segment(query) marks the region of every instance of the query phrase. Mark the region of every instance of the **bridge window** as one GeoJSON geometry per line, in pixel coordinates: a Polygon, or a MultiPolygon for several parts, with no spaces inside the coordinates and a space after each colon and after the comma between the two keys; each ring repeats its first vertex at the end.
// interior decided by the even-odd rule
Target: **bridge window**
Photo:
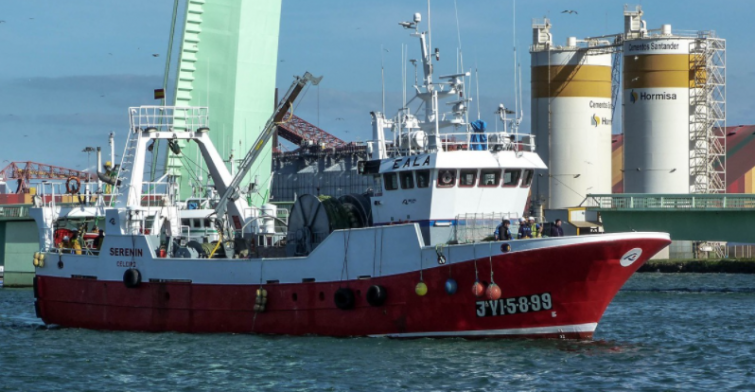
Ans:
{"type": "Polygon", "coordinates": [[[402,190],[403,189],[413,189],[414,187],[414,180],[413,173],[410,171],[406,171],[408,172],[403,172],[399,173],[399,176],[402,190]]]}
{"type": "Polygon", "coordinates": [[[524,171],[524,177],[522,185],[522,187],[528,187],[531,185],[533,178],[534,174],[534,170],[530,169],[524,171]]]}
{"type": "Polygon", "coordinates": [[[471,187],[475,186],[477,177],[477,169],[462,169],[460,172],[459,187],[471,187]]]}
{"type": "Polygon", "coordinates": [[[508,169],[504,171],[503,180],[503,186],[515,186],[519,185],[519,181],[521,176],[521,169],[508,169]]]}
{"type": "Polygon", "coordinates": [[[500,184],[500,179],[501,171],[496,169],[481,169],[480,174],[480,180],[479,187],[496,187],[500,184]]]}
{"type": "Polygon", "coordinates": [[[371,178],[373,178],[373,188],[375,191],[375,196],[381,196],[383,191],[382,178],[383,177],[379,175],[375,175],[371,178]]]}
{"type": "Polygon", "coordinates": [[[420,170],[416,171],[416,179],[417,187],[420,188],[426,188],[429,186],[430,180],[430,171],[428,170],[420,170]]]}
{"type": "Polygon", "coordinates": [[[438,172],[438,179],[437,186],[443,188],[454,187],[456,180],[456,169],[440,169],[438,172]]]}
{"type": "Polygon", "coordinates": [[[385,189],[388,190],[395,190],[399,188],[398,180],[398,176],[394,173],[385,173],[384,176],[385,189]]]}

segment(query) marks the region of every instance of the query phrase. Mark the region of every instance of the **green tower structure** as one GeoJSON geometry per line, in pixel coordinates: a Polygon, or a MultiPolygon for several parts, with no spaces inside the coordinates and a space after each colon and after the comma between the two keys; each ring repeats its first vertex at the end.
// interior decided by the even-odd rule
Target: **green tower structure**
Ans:
{"type": "MultiPolygon", "coordinates": [[[[274,110],[276,70],[281,9],[281,0],[250,1],[246,0],[188,0],[176,77],[175,106],[208,106],[211,139],[224,159],[231,173],[235,173],[238,163],[244,156],[274,110]]],[[[181,143],[181,153],[177,155],[170,151],[167,155],[167,173],[179,179],[181,199],[188,197],[193,193],[201,195],[208,178],[195,143],[181,143]]],[[[252,194],[251,203],[258,206],[266,201],[271,174],[270,154],[272,149],[270,143],[241,186],[257,181],[256,191],[252,194]]],[[[180,118],[174,118],[174,130],[189,130],[191,124],[184,124],[180,118]]]]}

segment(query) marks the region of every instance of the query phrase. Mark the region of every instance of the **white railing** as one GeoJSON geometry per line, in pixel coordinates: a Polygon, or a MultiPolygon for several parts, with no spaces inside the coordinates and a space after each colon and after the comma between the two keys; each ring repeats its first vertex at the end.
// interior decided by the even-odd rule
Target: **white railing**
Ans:
{"type": "Polygon", "coordinates": [[[172,201],[172,197],[175,193],[178,185],[168,182],[142,182],[142,190],[141,205],[149,207],[156,206],[163,206],[170,203],[172,201]]]}
{"type": "MultiPolygon", "coordinates": [[[[482,133],[466,132],[461,132],[457,133],[441,133],[438,143],[439,149],[449,152],[456,151],[518,151],[533,152],[536,150],[535,135],[503,132],[486,132],[482,133]]],[[[428,152],[427,148],[405,148],[393,144],[387,146],[387,152],[389,156],[403,156],[428,152]]]]}
{"type": "Polygon", "coordinates": [[[458,215],[455,220],[454,233],[454,239],[459,243],[466,243],[479,242],[489,237],[492,237],[497,226],[502,223],[502,219],[509,219],[511,224],[510,229],[512,233],[516,233],[518,230],[519,217],[517,213],[469,213],[458,215]]]}
{"type": "Polygon", "coordinates": [[[207,107],[187,107],[165,106],[142,106],[129,108],[129,117],[131,129],[141,128],[142,129],[153,128],[163,131],[171,130],[175,127],[195,131],[200,128],[209,127],[209,113],[207,107]]]}

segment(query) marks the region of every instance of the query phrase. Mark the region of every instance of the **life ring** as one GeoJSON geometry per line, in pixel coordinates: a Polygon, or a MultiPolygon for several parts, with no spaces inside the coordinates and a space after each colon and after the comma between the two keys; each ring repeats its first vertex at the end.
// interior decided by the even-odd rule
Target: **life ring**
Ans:
{"type": "Polygon", "coordinates": [[[141,283],[141,275],[138,269],[133,268],[129,268],[124,272],[123,279],[124,285],[128,288],[134,288],[138,287],[141,283]]]}
{"type": "Polygon", "coordinates": [[[452,186],[455,180],[455,173],[451,170],[441,170],[438,177],[439,185],[444,186],[452,186]]]}
{"type": "Polygon", "coordinates": [[[375,307],[383,305],[387,298],[387,293],[386,289],[382,286],[378,285],[370,286],[366,293],[366,300],[370,305],[375,307]]]}
{"type": "Polygon", "coordinates": [[[339,288],[334,295],[334,302],[337,307],[342,310],[346,310],[354,308],[355,298],[354,293],[351,289],[347,288],[339,288]]]}
{"type": "Polygon", "coordinates": [[[66,189],[67,193],[71,194],[75,194],[79,193],[80,188],[81,184],[79,179],[76,177],[71,176],[67,179],[66,184],[66,189]],[[75,187],[72,186],[72,184],[75,184],[75,187]]]}

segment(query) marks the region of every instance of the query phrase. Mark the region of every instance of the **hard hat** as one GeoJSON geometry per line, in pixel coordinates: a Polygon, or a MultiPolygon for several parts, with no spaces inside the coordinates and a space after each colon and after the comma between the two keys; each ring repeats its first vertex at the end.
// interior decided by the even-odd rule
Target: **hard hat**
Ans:
{"type": "Polygon", "coordinates": [[[110,161],[106,161],[104,166],[109,167],[113,166],[112,165],[112,162],[110,161]]]}
{"type": "Polygon", "coordinates": [[[523,216],[521,219],[520,217],[520,222],[526,222],[526,220],[523,216]]]}
{"type": "Polygon", "coordinates": [[[69,240],[69,236],[64,236],[63,239],[64,241],[68,241],[69,240]]]}
{"type": "Polygon", "coordinates": [[[535,218],[533,217],[529,217],[529,221],[535,221],[535,218]]]}

